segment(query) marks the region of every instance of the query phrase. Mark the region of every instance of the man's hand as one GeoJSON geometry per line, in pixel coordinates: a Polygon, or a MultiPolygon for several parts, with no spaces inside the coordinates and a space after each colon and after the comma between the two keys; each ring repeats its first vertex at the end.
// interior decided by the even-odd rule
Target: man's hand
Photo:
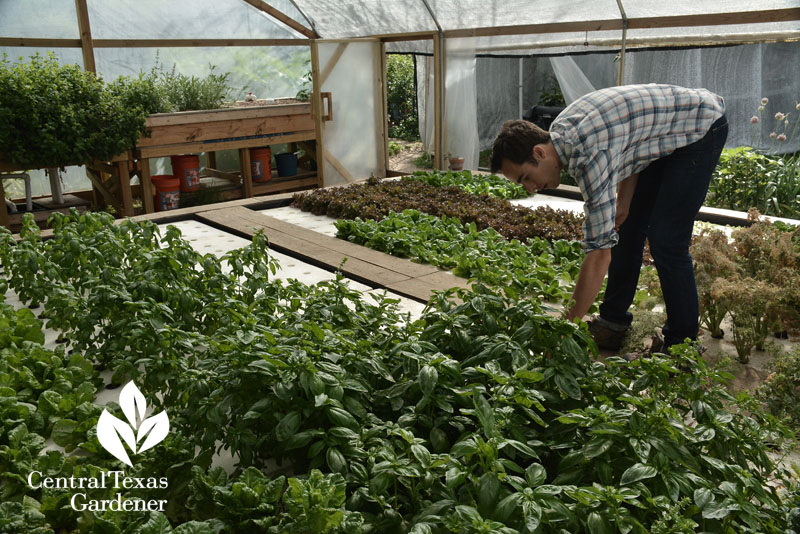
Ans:
{"type": "Polygon", "coordinates": [[[609,266],[611,259],[611,249],[599,249],[588,252],[584,259],[572,297],[574,304],[570,310],[566,313],[566,319],[572,321],[576,318],[581,318],[587,313],[599,291],[601,287],[609,266]]]}

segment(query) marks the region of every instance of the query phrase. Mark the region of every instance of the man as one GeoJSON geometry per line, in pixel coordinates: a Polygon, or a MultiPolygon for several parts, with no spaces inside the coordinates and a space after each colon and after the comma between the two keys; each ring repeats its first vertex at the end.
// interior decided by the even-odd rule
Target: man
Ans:
{"type": "Polygon", "coordinates": [[[723,99],[707,90],[650,84],[613,87],[592,92],[571,103],[552,123],[549,132],[524,121],[507,121],[494,142],[491,163],[492,172],[501,171],[505,177],[524,186],[530,192],[558,187],[562,168],[576,180],[585,201],[584,246],[586,253],[573,295],[574,304],[565,314],[569,321],[585,316],[608,273],[608,283],[598,318],[589,327],[599,347],[618,351],[633,318],[629,309],[637,287],[646,237],[656,265],[666,305],[667,320],[662,330],[665,348],[698,336],[698,298],[689,248],[694,219],[705,198],[711,177],[727,137],[728,128],[723,99]]]}

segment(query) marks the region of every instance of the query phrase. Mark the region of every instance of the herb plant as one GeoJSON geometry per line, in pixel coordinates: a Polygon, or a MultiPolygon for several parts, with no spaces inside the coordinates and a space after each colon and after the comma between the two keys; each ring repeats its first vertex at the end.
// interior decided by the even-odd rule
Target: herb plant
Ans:
{"type": "Polygon", "coordinates": [[[702,232],[691,247],[700,297],[701,324],[710,329],[713,336],[722,337],[720,325],[725,316],[729,314],[733,320],[733,336],[740,361],[747,362],[752,348],[763,350],[766,338],[772,332],[790,331],[797,332],[800,327],[800,247],[795,241],[795,234],[781,229],[760,218],[756,211],[750,213],[750,226],[733,230],[731,242],[722,231],[702,232]]]}
{"type": "Polygon", "coordinates": [[[76,65],[60,65],[52,55],[45,57],[36,54],[26,63],[11,64],[5,55],[0,63],[0,153],[5,160],[23,167],[33,168],[87,163],[95,159],[107,160],[132,148],[142,133],[149,110],[140,105],[150,90],[140,84],[117,82],[109,87],[93,73],[87,72],[76,65]]]}
{"type": "MultiPolygon", "coordinates": [[[[727,376],[707,366],[691,346],[673,347],[671,356],[626,362],[616,357],[597,362],[597,351],[585,327],[546,315],[539,302],[482,285],[435,294],[419,321],[406,320],[387,296],[367,303],[340,279],[312,286],[272,279],[276,266],[263,235],[221,259],[196,253],[173,227],[163,231],[151,222],[114,224],[107,216],[73,212],[54,219],[54,238],[43,241],[30,220],[22,243],[15,245],[1,229],[2,277],[13,290],[41,303],[48,325],[60,329],[72,353],[43,349],[41,328],[28,312],[0,307],[0,367],[0,389],[0,496],[0,524],[63,532],[432,532],[623,532],[637,534],[683,530],[780,534],[787,532],[796,484],[771,456],[790,432],[743,395],[734,399],[724,387],[727,376]],[[58,476],[86,476],[121,464],[98,447],[93,431],[99,407],[79,397],[81,384],[95,385],[94,364],[101,360],[120,378],[134,378],[149,401],[170,413],[170,437],[138,458],[134,474],[165,473],[171,484],[156,496],[172,503],[163,514],[77,513],[68,506],[69,493],[61,489],[29,489],[25,478],[32,468],[58,476]],[[209,464],[216,448],[227,448],[239,463],[231,477],[209,464]],[[48,436],[82,450],[80,455],[42,451],[48,436]],[[263,473],[273,463],[291,472],[286,478],[263,473]],[[776,481],[788,487],[783,494],[767,483],[776,481]],[[14,276],[18,269],[28,269],[28,277],[14,276]]],[[[124,496],[144,495],[143,490],[131,489],[124,496]]],[[[106,499],[114,489],[97,490],[106,499]]]]}
{"type": "Polygon", "coordinates": [[[402,214],[392,213],[381,221],[365,220],[340,220],[336,222],[337,237],[397,256],[407,257],[419,262],[453,270],[454,274],[490,285],[503,287],[516,291],[519,295],[537,298],[552,302],[565,302],[569,300],[573,283],[577,275],[583,255],[579,242],[560,240],[551,244],[539,238],[531,238],[526,245],[516,240],[507,240],[491,228],[478,231],[474,222],[464,226],[455,218],[439,218],[412,210],[406,210],[402,214]]]}
{"type": "Polygon", "coordinates": [[[406,209],[415,209],[435,216],[456,217],[464,224],[474,223],[479,231],[491,227],[508,239],[517,239],[523,243],[535,236],[550,241],[559,239],[574,240],[582,238],[581,224],[584,218],[565,210],[554,210],[548,207],[533,209],[512,205],[508,200],[496,198],[483,194],[471,194],[456,186],[434,186],[409,177],[393,181],[383,181],[373,184],[360,184],[343,188],[330,188],[295,195],[293,205],[303,210],[336,218],[353,219],[358,218],[379,220],[385,217],[392,211],[399,213],[406,209]]]}
{"type": "Polygon", "coordinates": [[[763,97],[757,114],[750,119],[751,135],[750,145],[724,150],[709,187],[709,194],[706,204],[710,206],[746,211],[753,208],[766,215],[796,218],[800,217],[800,153],[786,153],[785,144],[793,141],[800,125],[800,104],[795,106],[796,111],[778,111],[770,118],[765,118],[769,101],[763,97]],[[767,139],[763,139],[763,132],[771,130],[767,139]],[[772,128],[763,128],[770,123],[772,128]]]}
{"type": "Polygon", "coordinates": [[[450,171],[446,172],[434,171],[429,172],[417,171],[413,173],[412,178],[438,187],[455,185],[472,194],[486,194],[498,198],[515,199],[528,197],[529,193],[520,185],[493,174],[485,175],[473,175],[470,170],[463,171],[450,171]]]}

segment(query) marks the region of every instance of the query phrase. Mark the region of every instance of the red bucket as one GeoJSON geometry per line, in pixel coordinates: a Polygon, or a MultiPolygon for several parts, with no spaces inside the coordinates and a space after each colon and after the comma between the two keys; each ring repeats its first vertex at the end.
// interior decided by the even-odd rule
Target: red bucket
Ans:
{"type": "Polygon", "coordinates": [[[180,192],[186,192],[196,191],[200,189],[199,164],[199,156],[195,155],[177,155],[171,157],[172,168],[174,177],[180,180],[180,192]]]}
{"type": "Polygon", "coordinates": [[[272,179],[271,168],[271,149],[268,147],[264,148],[250,148],[251,173],[253,181],[258,182],[266,182],[272,179]]]}
{"type": "Polygon", "coordinates": [[[180,191],[180,180],[170,175],[158,175],[150,177],[155,188],[154,205],[157,212],[175,209],[179,207],[180,191]]]}

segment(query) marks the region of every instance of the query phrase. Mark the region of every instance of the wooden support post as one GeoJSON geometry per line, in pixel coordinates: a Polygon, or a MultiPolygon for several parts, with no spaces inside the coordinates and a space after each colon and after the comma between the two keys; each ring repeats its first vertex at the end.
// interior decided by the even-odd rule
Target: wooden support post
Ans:
{"type": "Polygon", "coordinates": [[[0,179],[0,226],[9,227],[9,221],[8,212],[5,200],[5,195],[3,183],[3,179],[0,179]]]}
{"type": "Polygon", "coordinates": [[[154,213],[154,201],[153,203],[154,192],[151,177],[150,167],[148,158],[143,158],[140,160],[141,166],[141,172],[140,176],[142,193],[142,202],[144,207],[145,213],[154,213]]]}
{"type": "Polygon", "coordinates": [[[87,5],[87,0],[75,0],[81,44],[84,66],[84,70],[96,73],[96,68],[90,24],[89,15],[87,5]]]}
{"type": "Polygon", "coordinates": [[[325,184],[325,155],[323,140],[323,116],[320,76],[319,53],[317,41],[311,41],[311,48],[312,80],[313,85],[312,98],[312,113],[315,123],[316,145],[318,187],[323,187],[325,184]]]}
{"type": "Polygon", "coordinates": [[[375,87],[375,116],[377,133],[379,134],[378,145],[378,173],[379,177],[385,177],[388,166],[388,126],[387,109],[385,43],[378,43],[376,52],[375,63],[376,72],[375,87]]]}
{"type": "Polygon", "coordinates": [[[442,65],[442,43],[438,34],[434,36],[434,53],[433,64],[434,86],[434,155],[433,153],[434,167],[437,169],[443,169],[442,119],[443,112],[442,92],[441,88],[443,82],[441,74],[443,72],[442,65]]]}
{"type": "Polygon", "coordinates": [[[63,204],[63,194],[61,186],[59,169],[56,167],[46,168],[46,174],[48,175],[50,184],[52,198],[55,204],[63,204]]]}
{"type": "Polygon", "coordinates": [[[243,195],[245,198],[249,198],[253,196],[253,185],[251,168],[250,163],[250,156],[249,149],[243,148],[239,150],[239,154],[241,170],[243,181],[243,195]]]}
{"type": "Polygon", "coordinates": [[[130,182],[130,175],[128,167],[128,161],[121,161],[116,164],[118,169],[120,190],[120,194],[122,202],[122,215],[126,217],[134,216],[132,192],[130,182]]]}
{"type": "Polygon", "coordinates": [[[205,153],[206,157],[206,167],[209,168],[216,169],[217,165],[216,152],[212,151],[211,152],[207,152],[205,153]]]}
{"type": "MultiPolygon", "coordinates": [[[[87,167],[86,170],[86,174],[94,186],[101,194],[106,204],[119,208],[119,204],[117,200],[108,188],[103,182],[102,177],[102,173],[94,169],[87,167]]],[[[56,204],[61,204],[62,202],[56,202],[56,204]]]]}

